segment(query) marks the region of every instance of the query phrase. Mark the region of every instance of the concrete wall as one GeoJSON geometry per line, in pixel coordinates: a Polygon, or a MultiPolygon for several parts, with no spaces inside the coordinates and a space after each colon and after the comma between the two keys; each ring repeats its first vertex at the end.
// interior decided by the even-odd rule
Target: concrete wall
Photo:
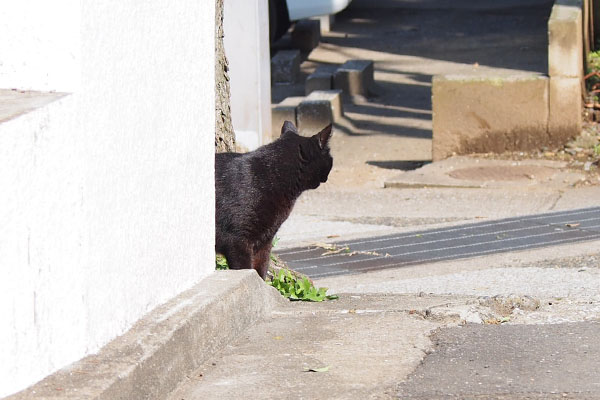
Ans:
{"type": "Polygon", "coordinates": [[[549,41],[548,54],[549,91],[549,113],[548,130],[549,136],[560,142],[566,142],[569,138],[579,134],[582,128],[582,96],[584,64],[583,59],[584,54],[583,37],[583,5],[581,0],[556,0],[548,24],[548,37],[549,41]]]}
{"type": "Polygon", "coordinates": [[[467,75],[441,75],[434,77],[432,85],[433,131],[433,161],[440,160],[455,154],[465,154],[481,152],[497,152],[539,149],[544,146],[553,147],[564,145],[567,141],[581,133],[582,121],[583,51],[582,26],[582,0],[556,0],[548,22],[548,76],[517,71],[513,73],[484,73],[474,72],[467,75]]]}
{"type": "Polygon", "coordinates": [[[53,1],[51,11],[45,0],[31,0],[13,3],[0,14],[4,46],[7,36],[18,37],[23,48],[17,52],[5,47],[0,52],[0,81],[3,86],[43,90],[53,89],[73,92],[56,102],[0,124],[0,299],[0,397],[22,389],[67,364],[95,351],[128,328],[150,310],[201,280],[214,270],[214,2],[156,0],[150,3],[133,0],[53,1]],[[51,49],[57,49],[56,60],[40,63],[40,37],[49,40],[51,49]],[[17,32],[13,32],[12,16],[22,22],[17,32]],[[71,33],[65,36],[53,30],[59,25],[71,33]],[[61,73],[59,66],[62,62],[71,73],[61,73]],[[48,20],[43,33],[37,23],[48,20]],[[59,51],[63,45],[72,58],[59,51]]]}
{"type": "Polygon", "coordinates": [[[226,55],[229,62],[229,71],[231,90],[231,110],[233,125],[237,142],[251,151],[266,142],[271,138],[271,120],[270,63],[268,1],[264,0],[226,0],[224,14],[224,38],[226,55]]]}

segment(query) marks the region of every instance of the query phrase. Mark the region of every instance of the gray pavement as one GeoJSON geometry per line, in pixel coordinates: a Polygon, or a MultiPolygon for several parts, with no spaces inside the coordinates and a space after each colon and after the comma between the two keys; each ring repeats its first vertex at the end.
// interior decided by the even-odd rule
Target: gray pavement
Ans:
{"type": "Polygon", "coordinates": [[[470,325],[442,330],[433,335],[435,350],[399,387],[397,394],[398,398],[439,399],[564,399],[600,399],[600,322],[548,325],[470,325]]]}
{"type": "MultiPolygon", "coordinates": [[[[275,311],[270,319],[249,329],[220,355],[189,375],[188,379],[172,394],[169,400],[185,400],[214,398],[227,399],[255,398],[260,399],[362,399],[394,394],[398,376],[411,372],[431,346],[427,335],[439,325],[418,316],[413,298],[404,296],[358,296],[344,295],[338,300],[319,304],[291,303],[275,311]],[[311,372],[306,369],[327,369],[322,372],[311,372]]],[[[434,297],[422,300],[419,312],[424,314],[424,306],[440,306],[448,303],[451,299],[434,297]]]]}

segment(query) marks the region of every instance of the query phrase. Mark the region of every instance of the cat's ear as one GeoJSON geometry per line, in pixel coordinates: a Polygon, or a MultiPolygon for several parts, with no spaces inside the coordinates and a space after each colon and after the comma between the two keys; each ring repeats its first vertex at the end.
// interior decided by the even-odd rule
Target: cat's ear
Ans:
{"type": "Polygon", "coordinates": [[[318,142],[321,149],[327,147],[332,133],[332,124],[330,124],[314,136],[318,138],[318,142]]]}
{"type": "Polygon", "coordinates": [[[289,121],[286,120],[283,125],[281,131],[281,135],[283,135],[287,132],[291,132],[297,134],[298,134],[297,130],[293,123],[289,121]]]}

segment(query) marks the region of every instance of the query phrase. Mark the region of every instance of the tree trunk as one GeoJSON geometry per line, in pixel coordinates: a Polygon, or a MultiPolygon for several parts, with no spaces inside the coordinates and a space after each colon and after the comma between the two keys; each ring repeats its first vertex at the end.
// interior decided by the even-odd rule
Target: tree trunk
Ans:
{"type": "Polygon", "coordinates": [[[215,141],[215,152],[222,152],[235,151],[235,137],[232,124],[230,105],[230,89],[228,71],[228,62],[226,57],[223,39],[224,37],[223,21],[224,7],[224,0],[216,0],[215,45],[215,85],[216,97],[215,104],[216,118],[215,141]]]}

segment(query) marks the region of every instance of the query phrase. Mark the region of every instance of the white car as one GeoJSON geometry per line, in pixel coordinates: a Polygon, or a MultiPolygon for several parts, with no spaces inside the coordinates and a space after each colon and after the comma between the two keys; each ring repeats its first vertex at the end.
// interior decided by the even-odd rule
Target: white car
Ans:
{"type": "Polygon", "coordinates": [[[269,15],[270,37],[271,44],[285,34],[291,23],[291,22],[306,18],[335,14],[346,8],[352,0],[269,0],[269,15]]]}
{"type": "Polygon", "coordinates": [[[290,20],[295,21],[300,19],[326,15],[335,14],[341,11],[347,7],[352,0],[286,0],[290,20]]]}

